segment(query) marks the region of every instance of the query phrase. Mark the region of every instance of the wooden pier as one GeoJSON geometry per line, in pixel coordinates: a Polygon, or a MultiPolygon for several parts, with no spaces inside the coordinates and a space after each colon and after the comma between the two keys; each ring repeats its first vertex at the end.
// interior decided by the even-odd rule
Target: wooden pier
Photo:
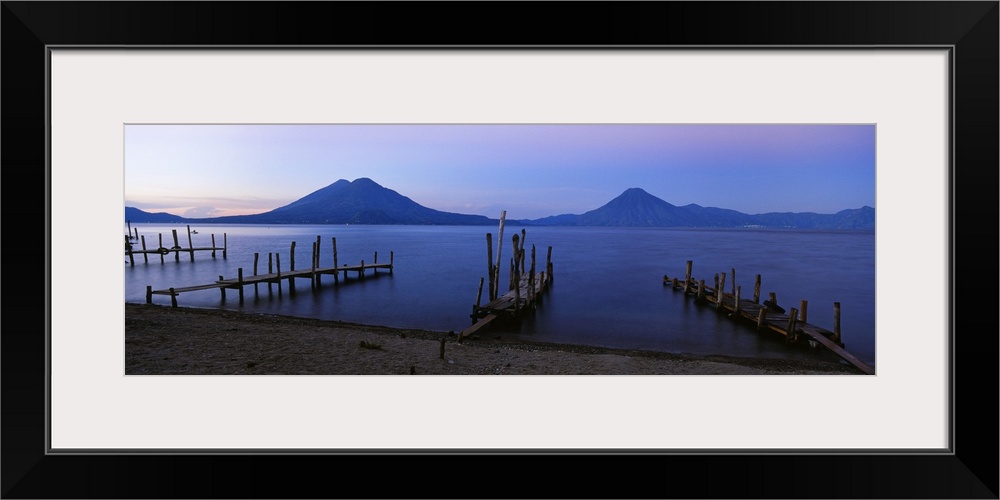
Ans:
{"type": "Polygon", "coordinates": [[[671,286],[673,290],[682,292],[704,306],[713,307],[735,320],[741,320],[756,325],[758,331],[773,331],[785,336],[786,342],[795,343],[805,340],[813,347],[821,345],[839,356],[864,374],[875,375],[875,370],[844,349],[844,344],[841,340],[840,323],[840,302],[834,302],[834,330],[828,330],[807,322],[808,302],[801,299],[798,308],[792,308],[786,313],[785,309],[778,305],[775,293],[771,292],[768,299],[760,301],[761,276],[757,274],[755,278],[754,290],[751,299],[741,298],[741,287],[736,285],[735,276],[735,269],[730,269],[731,293],[725,293],[726,273],[716,274],[711,285],[707,285],[705,280],[695,280],[691,275],[693,261],[687,261],[684,278],[663,276],[663,286],[671,286]]]}
{"type": "Polygon", "coordinates": [[[189,253],[190,261],[194,261],[195,252],[207,251],[211,252],[211,257],[215,259],[217,251],[221,251],[223,259],[227,259],[227,244],[226,233],[223,233],[223,243],[221,247],[216,246],[215,233],[211,234],[211,247],[194,247],[190,225],[187,226],[188,248],[182,248],[179,241],[177,230],[172,230],[173,244],[170,248],[164,246],[162,233],[159,234],[158,245],[155,249],[147,246],[145,235],[140,235],[137,227],[132,235],[132,229],[129,222],[129,234],[125,236],[125,255],[129,260],[131,266],[135,266],[135,255],[142,255],[143,263],[148,263],[150,255],[159,255],[161,265],[166,256],[173,252],[175,261],[180,261],[180,253],[189,253]],[[138,240],[141,249],[137,249],[133,240],[138,240]]]}
{"type": "Polygon", "coordinates": [[[498,237],[497,260],[494,266],[492,255],[492,234],[487,233],[488,265],[489,286],[488,291],[489,302],[481,306],[482,291],[485,279],[481,277],[476,300],[471,313],[472,325],[457,334],[459,342],[500,318],[515,318],[527,311],[533,311],[552,282],[551,245],[547,250],[545,271],[536,272],[536,254],[535,245],[531,247],[530,267],[526,271],[525,264],[526,258],[524,244],[526,234],[523,228],[520,235],[516,234],[512,235],[512,252],[514,256],[510,262],[509,289],[504,295],[498,295],[499,281],[499,270],[505,214],[505,210],[501,215],[498,237]]]}
{"type": "Polygon", "coordinates": [[[283,292],[282,282],[287,280],[290,291],[295,292],[295,279],[308,279],[313,289],[320,288],[323,275],[332,275],[336,284],[340,284],[341,276],[346,281],[351,273],[357,273],[357,280],[365,279],[367,270],[376,275],[380,269],[385,270],[392,274],[394,263],[394,256],[392,251],[388,263],[378,263],[378,252],[375,252],[373,262],[367,263],[363,260],[357,265],[338,265],[337,259],[336,238],[332,238],[333,258],[333,267],[323,267],[320,263],[320,236],[312,245],[312,258],[309,268],[295,270],[294,256],[295,242],[292,242],[290,252],[290,269],[282,272],[280,254],[268,254],[268,273],[258,274],[259,253],[254,254],[253,274],[245,277],[243,268],[239,268],[235,278],[225,278],[221,276],[214,282],[205,284],[181,287],[173,287],[155,290],[149,285],[146,289],[146,303],[151,305],[153,295],[165,295],[170,297],[172,306],[177,308],[177,296],[182,293],[214,289],[220,290],[222,298],[225,301],[227,288],[238,290],[240,305],[244,303],[244,286],[253,285],[255,297],[259,295],[259,285],[267,284],[269,294],[273,294],[273,287],[277,286],[279,297],[283,292]]]}

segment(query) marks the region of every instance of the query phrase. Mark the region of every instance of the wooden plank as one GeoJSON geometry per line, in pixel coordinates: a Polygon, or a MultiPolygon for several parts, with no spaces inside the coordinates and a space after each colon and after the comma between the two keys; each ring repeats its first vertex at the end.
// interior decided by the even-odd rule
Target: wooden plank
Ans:
{"type": "Polygon", "coordinates": [[[494,320],[500,317],[494,314],[489,314],[481,319],[473,325],[459,333],[458,338],[460,340],[471,335],[484,327],[494,320]]]}
{"type": "MultiPolygon", "coordinates": [[[[224,286],[221,284],[206,284],[204,285],[199,285],[184,287],[177,287],[173,288],[174,293],[177,294],[184,292],[197,291],[201,290],[222,288],[224,286]]],[[[165,295],[170,295],[170,290],[168,289],[166,290],[154,290],[150,293],[154,294],[165,295]]]]}
{"type": "Polygon", "coordinates": [[[875,370],[842,348],[824,335],[811,328],[803,328],[803,333],[820,343],[850,363],[864,373],[870,375],[875,375],[875,370]]]}

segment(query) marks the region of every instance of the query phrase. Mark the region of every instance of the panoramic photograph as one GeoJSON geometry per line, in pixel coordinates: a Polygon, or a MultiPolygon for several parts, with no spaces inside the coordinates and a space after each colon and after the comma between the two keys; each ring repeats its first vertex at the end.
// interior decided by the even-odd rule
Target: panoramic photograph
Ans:
{"type": "Polygon", "coordinates": [[[876,126],[870,124],[129,124],[124,126],[124,367],[127,375],[874,375],[876,366],[876,126]]]}

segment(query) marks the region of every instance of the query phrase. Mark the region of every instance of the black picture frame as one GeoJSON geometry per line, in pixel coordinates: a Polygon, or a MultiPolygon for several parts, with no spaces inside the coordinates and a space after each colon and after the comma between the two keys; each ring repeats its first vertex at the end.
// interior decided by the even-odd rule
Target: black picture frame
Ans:
{"type": "Polygon", "coordinates": [[[4,498],[304,498],[308,497],[571,498],[998,498],[997,299],[998,156],[998,37],[999,2],[530,2],[2,2],[2,7],[2,163],[9,190],[4,218],[8,237],[1,261],[9,263],[2,348],[2,494],[4,498]],[[479,454],[255,455],[46,454],[47,295],[49,238],[41,245],[48,184],[47,155],[47,45],[72,46],[415,46],[579,46],[583,47],[738,46],[951,47],[953,80],[951,202],[952,399],[952,454],[699,454],[669,455],[479,454]],[[10,236],[31,235],[31,239],[10,240],[10,236]],[[313,468],[332,472],[315,476],[313,468]]]}

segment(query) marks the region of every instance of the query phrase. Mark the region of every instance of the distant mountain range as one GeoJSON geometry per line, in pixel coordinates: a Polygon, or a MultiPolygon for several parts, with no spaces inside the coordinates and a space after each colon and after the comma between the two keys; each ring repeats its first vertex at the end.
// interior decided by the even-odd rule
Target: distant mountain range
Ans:
{"type": "MultiPolygon", "coordinates": [[[[342,179],[287,205],[260,214],[206,218],[186,218],[166,213],[149,213],[133,207],[125,207],[125,220],[136,223],[214,223],[237,224],[381,224],[404,225],[496,225],[500,220],[477,215],[469,215],[438,211],[418,204],[410,199],[367,178],[359,178],[352,182],[342,179]]],[[[638,188],[630,188],[603,206],[579,215],[565,214],[530,220],[508,220],[509,223],[539,226],[575,226],[737,228],[741,227],[823,229],[875,229],[875,209],[870,207],[843,210],[834,214],[800,213],[768,213],[752,215],[726,209],[694,205],[675,206],[638,188]]]]}

